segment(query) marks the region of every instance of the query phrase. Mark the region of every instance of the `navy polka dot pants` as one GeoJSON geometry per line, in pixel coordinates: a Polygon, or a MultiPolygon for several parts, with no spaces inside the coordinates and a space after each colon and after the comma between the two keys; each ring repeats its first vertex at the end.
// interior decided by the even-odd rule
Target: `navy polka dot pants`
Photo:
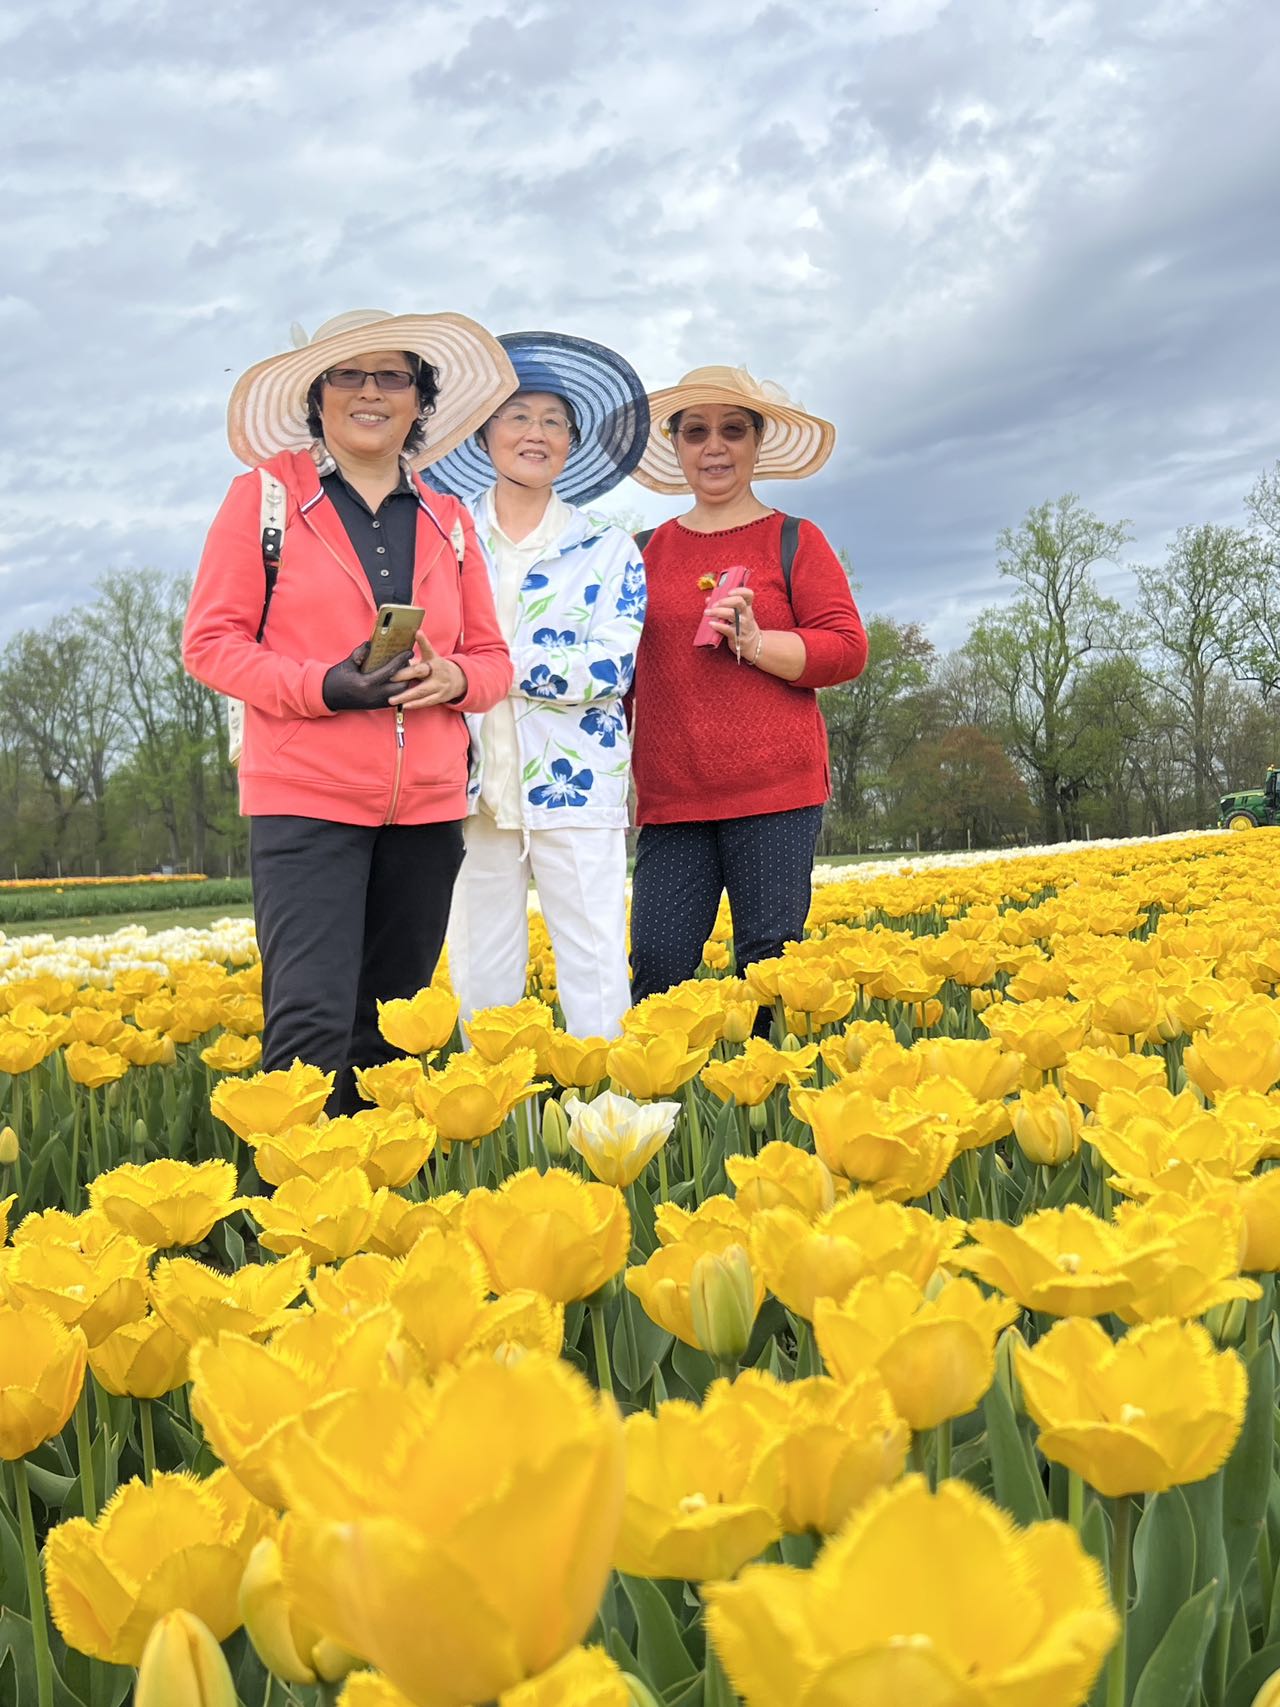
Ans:
{"type": "Polygon", "coordinates": [[[634,1003],[695,975],[714,926],[722,892],[727,892],[733,919],[735,957],[739,974],[751,962],[780,954],[785,942],[800,939],[810,905],[812,868],[823,808],[817,805],[780,812],[727,820],[645,825],[639,833],[633,883],[631,927],[632,999],[634,1003]]]}

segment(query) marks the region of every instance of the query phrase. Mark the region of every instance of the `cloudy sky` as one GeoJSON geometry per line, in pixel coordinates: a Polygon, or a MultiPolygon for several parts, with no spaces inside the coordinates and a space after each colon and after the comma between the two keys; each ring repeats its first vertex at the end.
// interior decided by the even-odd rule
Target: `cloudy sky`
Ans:
{"type": "MultiPolygon", "coordinates": [[[[465,311],[497,332],[540,326],[578,332],[622,349],[654,388],[701,362],[745,363],[839,425],[836,455],[816,479],[761,488],[766,499],[813,517],[853,556],[865,609],[926,622],[941,645],[959,641],[979,607],[1001,596],[993,538],[1032,504],[1072,489],[1105,519],[1131,518],[1134,560],[1155,559],[1181,523],[1241,520],[1241,496],[1280,452],[1280,21],[1273,0],[654,0],[407,0],[226,0],[211,7],[164,0],[9,0],[0,27],[5,162],[0,355],[7,406],[0,417],[0,639],[87,597],[101,572],[145,564],[189,572],[235,465],[223,436],[226,393],[243,368],[349,307],[465,311]]],[[[673,507],[627,482],[609,503],[657,522],[673,507]]]]}

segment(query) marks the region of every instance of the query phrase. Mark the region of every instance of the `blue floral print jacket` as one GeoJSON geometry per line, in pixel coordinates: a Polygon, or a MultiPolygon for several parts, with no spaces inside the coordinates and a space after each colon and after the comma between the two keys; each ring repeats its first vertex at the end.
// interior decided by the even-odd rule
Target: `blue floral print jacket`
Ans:
{"type": "MultiPolygon", "coordinates": [[[[631,746],[622,701],[631,686],[635,654],[647,605],[643,558],[633,539],[622,528],[575,508],[570,523],[550,551],[527,572],[519,593],[516,626],[510,645],[514,676],[511,690],[520,758],[523,817],[527,829],[565,826],[626,827],[631,746]]],[[[466,718],[473,734],[469,809],[474,812],[479,801],[482,713],[466,718]]],[[[491,581],[497,586],[492,543],[487,537],[482,501],[471,505],[491,581]]]]}

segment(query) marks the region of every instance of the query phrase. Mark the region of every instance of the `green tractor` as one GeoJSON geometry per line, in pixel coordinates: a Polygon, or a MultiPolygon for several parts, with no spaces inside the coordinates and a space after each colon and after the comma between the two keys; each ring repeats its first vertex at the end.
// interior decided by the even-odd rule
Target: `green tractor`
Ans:
{"type": "Polygon", "coordinates": [[[1280,767],[1272,765],[1268,769],[1265,784],[1261,789],[1246,790],[1222,797],[1219,804],[1218,827],[1239,831],[1262,825],[1280,825],[1280,767]]]}

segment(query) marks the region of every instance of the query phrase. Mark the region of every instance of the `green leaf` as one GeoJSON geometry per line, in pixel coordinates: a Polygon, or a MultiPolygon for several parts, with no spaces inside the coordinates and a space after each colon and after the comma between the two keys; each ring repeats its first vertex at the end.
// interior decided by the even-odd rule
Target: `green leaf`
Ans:
{"type": "Polygon", "coordinates": [[[1144,1668],[1128,1707],[1191,1707],[1198,1686],[1206,1652],[1215,1625],[1220,1584],[1212,1578],[1195,1596],[1181,1607],[1144,1668]]]}
{"type": "Polygon", "coordinates": [[[1223,1473],[1223,1531],[1227,1554],[1229,1594],[1237,1594],[1255,1557],[1272,1483],[1274,1452],[1273,1424],[1276,1394],[1275,1358],[1269,1345],[1263,1345],[1256,1351],[1248,1365],[1248,1398],[1243,1427],[1223,1473]]]}
{"type": "Polygon", "coordinates": [[[1132,1690],[1181,1607],[1191,1598],[1195,1572],[1196,1535],[1186,1503],[1176,1489],[1150,1498],[1135,1531],[1133,1554],[1137,1600],[1129,1615],[1127,1664],[1128,1688],[1132,1690]]]}
{"type": "Polygon", "coordinates": [[[1280,1644],[1273,1644],[1257,1652],[1237,1670],[1231,1678],[1223,1702],[1223,1707],[1251,1707],[1255,1697],[1263,1684],[1275,1674],[1280,1672],[1280,1644]]]}
{"type": "Polygon", "coordinates": [[[1009,1400],[999,1384],[994,1384],[982,1404],[990,1450],[993,1480],[998,1500],[1023,1525],[1048,1518],[1051,1513],[1034,1452],[1019,1426],[1009,1400]]]}
{"type": "Polygon", "coordinates": [[[43,1468],[27,1459],[27,1474],[31,1488],[47,1508],[61,1510],[78,1484],[78,1478],[61,1475],[43,1468]]]}
{"type": "Polygon", "coordinates": [[[1068,1202],[1077,1199],[1083,1164],[1083,1151],[1079,1151],[1071,1162],[1057,1170],[1043,1200],[1043,1209],[1060,1209],[1068,1202]]]}
{"type": "Polygon", "coordinates": [[[664,1691],[675,1685],[682,1685],[699,1671],[685,1648],[676,1618],[662,1592],[652,1581],[620,1574],[621,1585],[635,1612],[637,1623],[637,1656],[639,1673],[652,1686],[664,1691]]]}

